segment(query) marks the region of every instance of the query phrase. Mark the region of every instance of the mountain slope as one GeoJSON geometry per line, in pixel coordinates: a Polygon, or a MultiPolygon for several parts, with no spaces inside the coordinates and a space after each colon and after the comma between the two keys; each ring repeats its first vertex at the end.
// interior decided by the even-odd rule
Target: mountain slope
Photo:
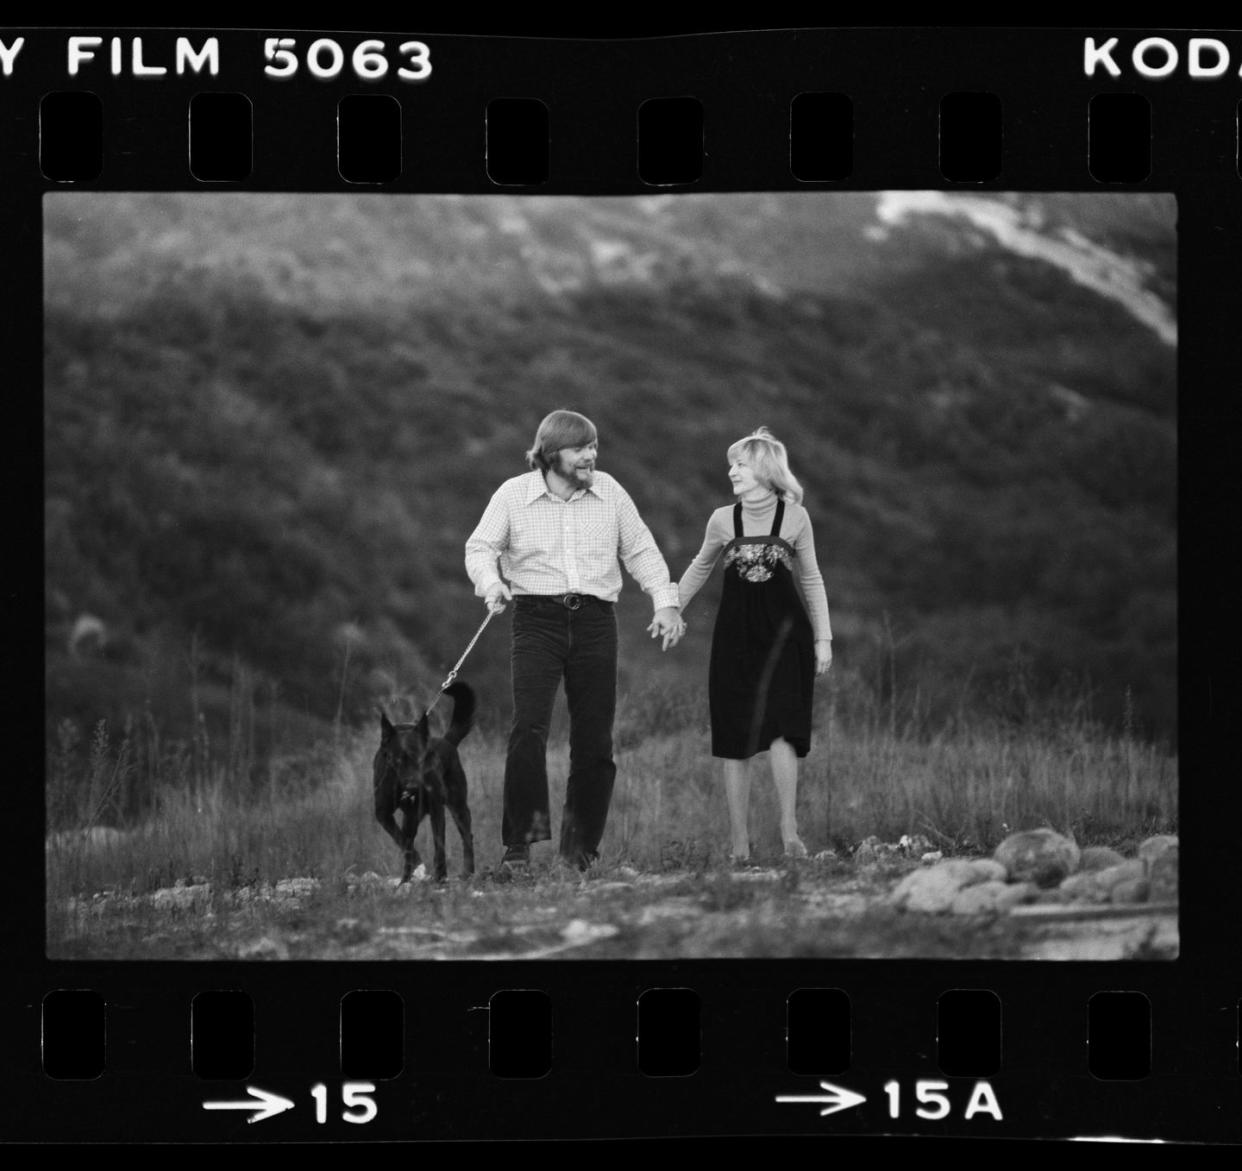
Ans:
{"type": "MultiPolygon", "coordinates": [[[[155,708],[174,735],[191,719],[185,648],[202,656],[202,695],[224,696],[243,666],[288,721],[359,717],[395,688],[425,694],[460,653],[483,615],[462,569],[462,546],[497,483],[518,471],[538,419],[555,405],[583,409],[601,425],[601,464],[631,489],[677,576],[697,548],[708,512],[728,499],[724,449],[761,422],[786,439],[813,513],[842,667],[879,690],[894,664],[945,712],[969,689],[983,705],[1021,669],[1037,697],[1089,677],[1106,718],[1132,711],[1147,730],[1173,735],[1176,717],[1176,393],[1169,296],[1175,286],[1172,201],[1143,197],[1025,196],[947,208],[871,195],[756,195],[598,200],[95,194],[46,200],[46,437],[49,723],[155,708]],[[1016,252],[986,216],[1060,247],[1060,263],[1025,238],[1016,252]],[[1126,278],[1083,283],[1064,257],[1079,255],[1126,278]],[[84,614],[102,622],[103,639],[74,637],[84,614]]],[[[630,582],[623,595],[622,686],[700,687],[714,586],[694,606],[690,643],[662,659],[640,638],[646,602],[630,582]]],[[[468,666],[502,720],[508,683],[503,627],[493,623],[468,666]]]]}

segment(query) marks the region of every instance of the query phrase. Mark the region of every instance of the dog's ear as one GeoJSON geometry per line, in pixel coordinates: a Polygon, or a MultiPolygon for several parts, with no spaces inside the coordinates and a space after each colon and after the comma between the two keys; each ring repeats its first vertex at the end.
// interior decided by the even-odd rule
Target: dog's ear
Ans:
{"type": "Polygon", "coordinates": [[[380,717],[382,738],[386,739],[392,735],[394,731],[394,727],[383,708],[377,708],[380,717]]]}

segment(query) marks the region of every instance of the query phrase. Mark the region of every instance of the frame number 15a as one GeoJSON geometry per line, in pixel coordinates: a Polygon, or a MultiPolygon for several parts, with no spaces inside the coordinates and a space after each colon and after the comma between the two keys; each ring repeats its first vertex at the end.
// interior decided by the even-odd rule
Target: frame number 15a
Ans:
{"type": "MultiPolygon", "coordinates": [[[[921,1079],[914,1084],[915,1115],[922,1119],[934,1121],[947,1118],[952,1111],[952,1105],[948,1096],[949,1083],[942,1080],[921,1079]]],[[[998,1121],[1002,1121],[1002,1112],[997,1098],[990,1084],[985,1081],[976,1082],[963,1112],[963,1119],[968,1121],[979,1114],[985,1114],[998,1121]]],[[[897,1119],[902,1111],[902,1086],[897,1080],[891,1080],[883,1086],[888,1102],[888,1113],[890,1118],[897,1119]]]]}

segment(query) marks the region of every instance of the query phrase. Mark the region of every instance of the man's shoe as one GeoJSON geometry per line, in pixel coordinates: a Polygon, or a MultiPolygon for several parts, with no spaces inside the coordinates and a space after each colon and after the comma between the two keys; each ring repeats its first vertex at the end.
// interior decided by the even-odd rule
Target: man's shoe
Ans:
{"type": "Polygon", "coordinates": [[[555,880],[565,882],[578,882],[582,876],[580,869],[573,860],[557,853],[550,866],[548,872],[548,877],[555,880]]]}
{"type": "Polygon", "coordinates": [[[581,873],[585,873],[598,861],[599,855],[596,851],[578,851],[572,854],[562,854],[558,857],[561,865],[575,870],[581,873]]]}
{"type": "Polygon", "coordinates": [[[529,870],[530,858],[529,846],[524,845],[507,846],[500,864],[501,869],[514,873],[525,873],[529,870]]]}

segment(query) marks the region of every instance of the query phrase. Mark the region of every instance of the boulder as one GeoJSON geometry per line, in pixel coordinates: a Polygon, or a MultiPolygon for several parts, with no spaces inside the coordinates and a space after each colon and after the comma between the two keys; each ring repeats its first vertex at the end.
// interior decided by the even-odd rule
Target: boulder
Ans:
{"type": "Polygon", "coordinates": [[[1080,859],[1080,850],[1073,840],[1049,828],[1014,833],[1002,841],[994,853],[994,859],[1005,867],[1010,881],[1032,881],[1041,887],[1047,888],[1056,886],[1077,869],[1080,859]]]}
{"type": "Polygon", "coordinates": [[[1008,880],[1008,874],[1004,865],[992,859],[976,859],[968,861],[969,873],[975,882],[999,881],[1004,882],[1008,880]]]}
{"type": "Polygon", "coordinates": [[[1013,906],[1026,901],[1036,893],[1037,888],[1028,883],[1010,884],[997,879],[972,885],[962,890],[955,896],[950,909],[955,914],[995,913],[1007,910],[1013,906]]]}
{"type": "Polygon", "coordinates": [[[1111,866],[1096,872],[1095,878],[1107,889],[1111,891],[1113,887],[1122,882],[1138,880],[1146,877],[1147,871],[1145,866],[1141,859],[1136,858],[1123,861],[1117,865],[1111,866]]]}
{"type": "Polygon", "coordinates": [[[1115,904],[1131,904],[1147,902],[1149,893],[1149,881],[1145,878],[1132,878],[1117,883],[1111,890],[1111,902],[1115,904]]]}
{"type": "Polygon", "coordinates": [[[963,885],[961,877],[943,864],[911,872],[897,886],[889,898],[893,905],[907,910],[934,914],[948,911],[963,885]]]}
{"type": "Polygon", "coordinates": [[[1079,872],[1090,872],[1102,870],[1122,863],[1126,860],[1121,853],[1108,847],[1095,846],[1082,849],[1078,868],[1079,872]]]}
{"type": "Polygon", "coordinates": [[[1065,879],[1056,890],[1068,901],[1091,903],[1104,903],[1109,901],[1110,893],[1106,885],[1099,881],[1097,873],[1088,871],[1074,874],[1065,879]]]}
{"type": "Polygon", "coordinates": [[[1152,902],[1175,902],[1178,898],[1178,847],[1173,845],[1162,852],[1151,862],[1148,871],[1149,897],[1152,902]]]}
{"type": "Polygon", "coordinates": [[[1138,857],[1146,862],[1150,868],[1156,859],[1169,851],[1178,849],[1179,839],[1173,835],[1157,835],[1143,841],[1138,848],[1138,857]]]}
{"type": "Polygon", "coordinates": [[[853,858],[857,864],[862,865],[873,863],[877,860],[877,849],[882,843],[878,837],[872,835],[862,840],[854,849],[853,858]]]}
{"type": "MultiPolygon", "coordinates": [[[[1143,881],[1146,876],[1144,864],[1139,859],[1123,860],[1119,863],[1096,871],[1082,870],[1068,877],[1060,884],[1059,889],[1072,901],[1103,903],[1120,901],[1114,895],[1115,888],[1121,884],[1143,881]]],[[[1128,901],[1137,901],[1132,898],[1128,901]]]]}
{"type": "Polygon", "coordinates": [[[951,909],[954,899],[960,891],[980,883],[1002,881],[1005,876],[1004,868],[989,860],[959,859],[944,860],[930,867],[913,871],[900,882],[890,897],[891,904],[908,910],[929,913],[941,913],[951,909]]]}

